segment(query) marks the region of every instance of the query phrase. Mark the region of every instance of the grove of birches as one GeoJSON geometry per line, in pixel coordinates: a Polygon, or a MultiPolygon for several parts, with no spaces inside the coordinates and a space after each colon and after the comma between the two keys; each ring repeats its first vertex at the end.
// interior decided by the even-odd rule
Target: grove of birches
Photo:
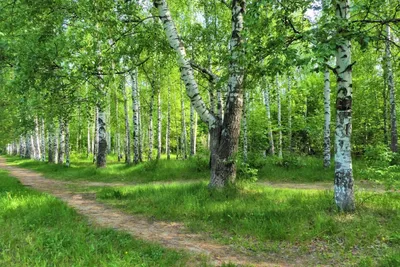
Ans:
{"type": "Polygon", "coordinates": [[[0,145],[3,152],[55,164],[71,165],[70,154],[75,153],[85,155],[99,168],[106,168],[109,155],[116,154],[121,164],[140,164],[144,161],[155,161],[163,157],[169,160],[185,160],[199,153],[209,156],[210,188],[221,188],[235,183],[240,177],[240,169],[253,170],[255,162],[265,157],[289,158],[293,155],[319,157],[326,168],[333,164],[334,200],[340,211],[355,211],[352,159],[365,156],[367,152],[376,149],[396,154],[398,150],[396,86],[399,82],[400,20],[400,2],[396,0],[170,0],[55,0],[5,0],[0,2],[0,145]]]}

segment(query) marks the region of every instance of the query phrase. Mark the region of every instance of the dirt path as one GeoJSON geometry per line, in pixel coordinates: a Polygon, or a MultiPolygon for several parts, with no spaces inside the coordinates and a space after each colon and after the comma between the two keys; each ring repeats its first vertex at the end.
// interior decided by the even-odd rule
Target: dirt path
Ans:
{"type": "Polygon", "coordinates": [[[294,266],[303,265],[298,262],[291,264],[283,262],[274,262],[273,255],[250,255],[246,253],[240,253],[229,246],[218,245],[205,235],[193,234],[188,232],[183,225],[184,224],[158,221],[152,221],[144,217],[128,215],[118,210],[97,202],[93,194],[75,193],[68,190],[68,182],[46,179],[38,173],[17,167],[7,166],[5,159],[0,157],[0,168],[4,169],[9,171],[11,175],[19,179],[23,185],[30,187],[34,189],[51,194],[59,198],[88,218],[90,222],[102,227],[112,228],[126,232],[137,238],[157,243],[169,248],[181,250],[187,250],[197,254],[203,254],[209,257],[212,264],[219,265],[229,262],[240,265],[267,266],[294,266]]]}

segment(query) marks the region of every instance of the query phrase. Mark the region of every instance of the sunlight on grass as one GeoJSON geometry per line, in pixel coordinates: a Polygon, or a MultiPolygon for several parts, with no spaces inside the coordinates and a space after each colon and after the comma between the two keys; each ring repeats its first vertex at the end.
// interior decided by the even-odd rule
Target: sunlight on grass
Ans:
{"type": "Polygon", "coordinates": [[[89,228],[86,219],[78,215],[59,200],[46,194],[42,194],[26,189],[15,179],[8,176],[5,172],[0,170],[0,266],[181,266],[186,265],[187,256],[179,252],[169,250],[157,245],[153,245],[133,239],[130,235],[107,229],[89,228]]]}
{"type": "Polygon", "coordinates": [[[207,232],[222,242],[253,250],[268,251],[274,250],[274,244],[279,247],[283,244],[296,244],[301,249],[308,250],[317,244],[330,244],[324,253],[320,253],[322,258],[329,259],[341,257],[349,262],[358,263],[361,256],[373,259],[379,258],[393,250],[399,252],[395,245],[387,241],[390,236],[399,231],[400,227],[400,198],[398,194],[382,194],[378,197],[370,197],[371,193],[358,193],[357,200],[366,199],[363,204],[358,207],[359,212],[350,215],[339,213],[334,207],[332,191],[302,190],[290,190],[274,189],[255,186],[246,186],[242,188],[232,188],[220,191],[210,191],[207,187],[205,182],[201,184],[143,185],[139,186],[98,189],[97,197],[102,201],[116,206],[132,213],[146,214],[160,220],[183,221],[193,232],[207,232]],[[347,251],[353,251],[350,255],[347,251]]]}

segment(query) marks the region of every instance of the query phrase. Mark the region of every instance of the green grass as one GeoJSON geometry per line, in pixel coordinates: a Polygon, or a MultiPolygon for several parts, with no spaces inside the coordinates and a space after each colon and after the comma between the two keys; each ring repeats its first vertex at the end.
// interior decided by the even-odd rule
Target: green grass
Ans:
{"type": "Polygon", "coordinates": [[[240,188],[232,188],[221,191],[210,191],[205,184],[175,184],[168,185],[146,185],[130,187],[98,189],[97,195],[100,200],[134,214],[145,214],[160,220],[183,221],[193,232],[207,232],[221,242],[234,245],[238,248],[259,252],[288,254],[295,258],[314,250],[318,265],[329,262],[351,265],[358,264],[374,265],[391,261],[400,264],[400,194],[377,194],[361,193],[357,195],[357,213],[349,215],[338,213],[333,205],[333,191],[278,190],[253,185],[240,188]]]}
{"type": "Polygon", "coordinates": [[[77,155],[72,155],[71,160],[71,165],[69,168],[55,164],[50,164],[46,162],[39,162],[28,159],[22,159],[18,157],[7,157],[8,164],[37,171],[43,174],[47,177],[53,179],[72,181],[81,181],[124,182],[137,182],[142,183],[158,181],[191,180],[197,180],[208,179],[209,175],[208,166],[208,159],[199,156],[195,158],[184,161],[170,160],[163,159],[141,163],[137,165],[127,165],[122,162],[118,162],[114,156],[108,156],[107,168],[98,168],[92,163],[90,159],[77,155]]]}
{"type": "Polygon", "coordinates": [[[15,179],[9,176],[5,172],[0,170],[0,266],[186,266],[188,259],[187,254],[166,249],[160,246],[133,239],[130,235],[118,232],[114,230],[89,227],[87,220],[59,200],[46,194],[42,194],[25,188],[15,179]]]}
{"type": "MultiPolygon", "coordinates": [[[[294,260],[305,255],[311,254],[315,264],[330,264],[372,266],[400,266],[400,194],[392,193],[378,194],[363,192],[357,192],[357,212],[350,215],[338,213],[335,208],[332,191],[290,190],[279,190],[253,184],[220,191],[209,191],[206,185],[209,175],[207,168],[208,157],[200,156],[187,161],[163,160],[127,166],[111,157],[107,168],[98,169],[86,159],[75,157],[71,168],[12,157],[6,159],[12,164],[44,173],[46,177],[64,180],[80,180],[114,182],[136,182],[144,184],[133,187],[101,188],[88,188],[70,187],[76,190],[97,191],[98,199],[134,214],[143,214],[156,219],[184,222],[193,232],[207,233],[220,242],[233,245],[239,250],[243,249],[257,253],[274,253],[278,255],[286,255],[294,260]],[[146,184],[153,181],[179,181],[168,185],[146,184]],[[181,184],[181,180],[199,180],[197,184],[181,184]]],[[[283,161],[275,158],[260,159],[251,163],[260,168],[258,175],[260,181],[298,182],[333,181],[333,166],[327,170],[322,167],[322,160],[314,157],[291,157],[283,161]]],[[[366,172],[366,167],[371,168],[366,161],[354,160],[354,174],[356,181],[365,179],[382,181],[386,178],[379,170],[366,172]]],[[[390,168],[385,171],[393,172],[390,168]]]]}

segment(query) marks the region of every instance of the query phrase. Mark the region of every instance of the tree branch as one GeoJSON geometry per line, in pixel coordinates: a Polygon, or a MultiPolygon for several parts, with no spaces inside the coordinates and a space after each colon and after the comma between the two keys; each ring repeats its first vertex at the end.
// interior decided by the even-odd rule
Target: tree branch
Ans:
{"type": "Polygon", "coordinates": [[[212,71],[201,66],[197,64],[193,61],[192,60],[189,62],[193,69],[194,69],[200,72],[209,78],[205,78],[210,81],[212,83],[216,83],[219,79],[219,77],[212,72],[212,71]]]}

